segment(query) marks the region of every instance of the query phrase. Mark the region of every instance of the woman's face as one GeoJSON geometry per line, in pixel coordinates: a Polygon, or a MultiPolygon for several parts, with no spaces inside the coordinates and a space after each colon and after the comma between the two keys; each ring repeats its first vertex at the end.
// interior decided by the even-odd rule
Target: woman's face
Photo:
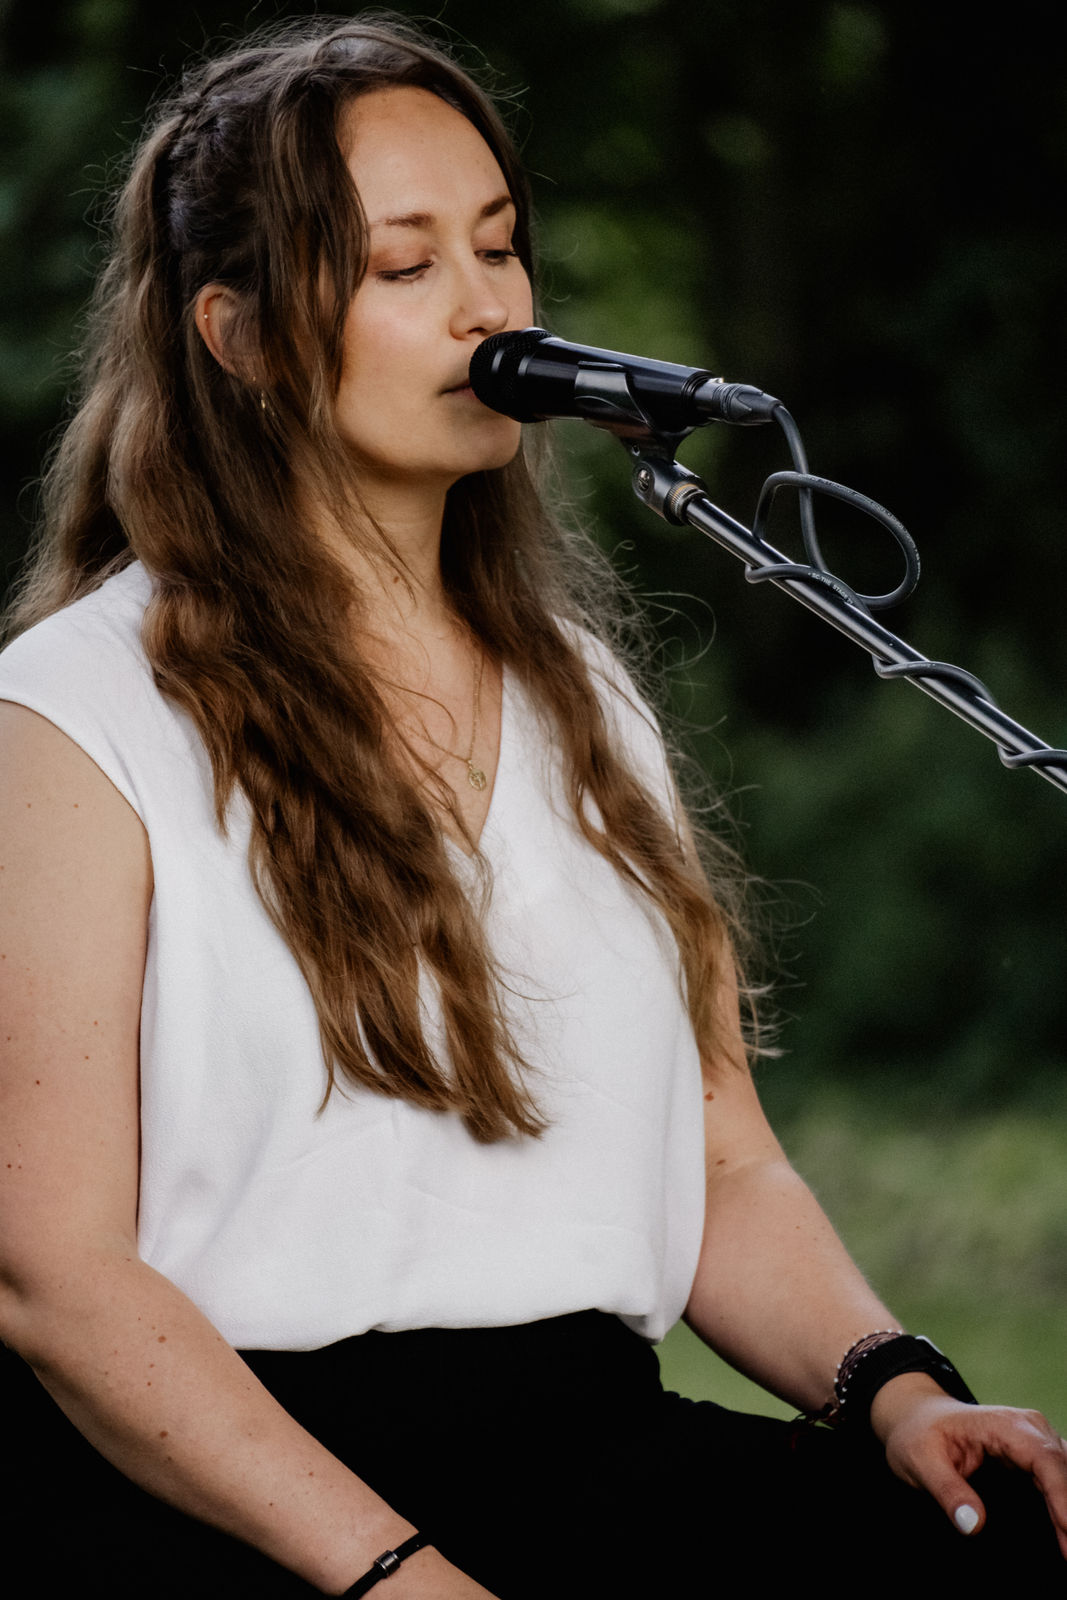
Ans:
{"type": "Polygon", "coordinates": [[[467,473],[506,464],[519,446],[520,425],[482,406],[466,383],[471,353],[491,333],[528,326],[532,319],[531,289],[525,270],[510,246],[516,214],[498,163],[480,134],[463,116],[429,91],[399,86],[362,95],[349,109],[346,129],[348,161],[371,232],[367,272],[353,300],[346,324],[343,370],[337,400],[337,423],[359,459],[365,488],[385,491],[423,487],[437,495],[467,473]]]}

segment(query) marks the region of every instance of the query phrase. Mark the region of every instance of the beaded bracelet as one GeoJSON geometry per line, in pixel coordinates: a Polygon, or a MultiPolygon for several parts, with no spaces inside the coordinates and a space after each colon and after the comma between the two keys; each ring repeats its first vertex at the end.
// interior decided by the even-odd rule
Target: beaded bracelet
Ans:
{"type": "Polygon", "coordinates": [[[883,1346],[908,1337],[903,1329],[879,1330],[856,1341],[843,1356],[838,1366],[834,1384],[835,1403],[827,1420],[832,1427],[845,1419],[845,1408],[852,1380],[862,1361],[883,1346]]]}
{"type": "Polygon", "coordinates": [[[386,1550],[372,1562],[370,1569],[342,1594],[339,1600],[357,1600],[383,1579],[393,1576],[403,1561],[420,1549],[428,1545],[428,1537],[417,1533],[394,1549],[386,1550]]]}

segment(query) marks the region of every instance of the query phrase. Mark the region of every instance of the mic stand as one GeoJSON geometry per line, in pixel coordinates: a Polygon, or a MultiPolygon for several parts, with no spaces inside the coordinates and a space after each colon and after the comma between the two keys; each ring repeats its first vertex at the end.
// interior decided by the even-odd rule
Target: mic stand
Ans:
{"type": "MultiPolygon", "coordinates": [[[[744,562],[746,579],[751,583],[772,582],[870,653],[875,672],[882,678],[904,678],[994,742],[1005,767],[1032,767],[1051,784],[1067,792],[1067,750],[1050,748],[1002,711],[989,691],[977,678],[954,664],[931,661],[882,626],[871,616],[870,604],[895,602],[911,585],[878,600],[859,595],[822,566],[815,539],[805,541],[811,562],[792,563],[757,532],[763,511],[782,487],[799,489],[810,521],[810,493],[816,491],[855,501],[873,516],[883,509],[839,485],[800,472],[775,474],[765,483],[756,517],[757,529],[748,529],[712,503],[702,480],[673,458],[684,435],[664,435],[648,427],[648,418],[631,416],[626,425],[613,427],[634,463],[632,483],[637,498],[671,524],[693,526],[744,562]]],[[[779,408],[787,422],[796,430],[784,408],[779,408]]],[[[919,574],[915,557],[914,578],[919,574]]]]}

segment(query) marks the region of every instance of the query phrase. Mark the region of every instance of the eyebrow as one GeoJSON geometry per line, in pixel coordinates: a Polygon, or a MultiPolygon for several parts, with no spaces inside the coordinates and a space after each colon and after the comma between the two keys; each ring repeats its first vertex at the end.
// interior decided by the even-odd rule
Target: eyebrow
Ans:
{"type": "MultiPolygon", "coordinates": [[[[436,220],[433,214],[421,210],[401,215],[382,218],[370,224],[371,227],[391,227],[413,229],[425,229],[432,226],[436,220]]],[[[481,209],[478,215],[478,221],[490,219],[510,207],[515,207],[511,194],[505,193],[486,203],[481,209]]]]}

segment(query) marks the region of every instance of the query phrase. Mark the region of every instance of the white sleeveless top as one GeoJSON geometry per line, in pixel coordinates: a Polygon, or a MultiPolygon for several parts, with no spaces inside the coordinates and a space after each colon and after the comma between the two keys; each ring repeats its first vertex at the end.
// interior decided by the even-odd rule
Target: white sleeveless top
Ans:
{"type": "MultiPolygon", "coordinates": [[[[588,1308],[613,1312],[649,1339],[660,1339],[685,1308],[703,1226],[702,1101],[697,1051],[680,989],[677,951],[663,923],[583,839],[570,813],[545,725],[514,680],[506,676],[498,773],[480,848],[491,872],[489,940],[509,983],[505,1002],[549,1130],[541,1137],[478,1145],[456,1115],[429,1111],[361,1089],[336,1090],[320,1113],[325,1074],[313,1002],[295,961],[253,889],[247,865],[249,822],[243,796],[231,808],[227,836],[215,825],[211,764],[191,721],[157,691],[139,639],[151,580],[134,564],[86,598],[28,631],[0,656],[0,696],[38,711],[84,749],[136,811],[149,835],[155,880],[141,1018],[142,1151],[138,1245],[144,1260],[178,1285],[238,1348],[309,1349],[367,1330],[511,1324],[588,1308]]],[[[620,670],[598,646],[588,645],[612,718],[636,769],[667,808],[672,792],[657,732],[631,699],[620,670]]],[[[456,870],[478,893],[477,869],[457,848],[456,870]]]]}

